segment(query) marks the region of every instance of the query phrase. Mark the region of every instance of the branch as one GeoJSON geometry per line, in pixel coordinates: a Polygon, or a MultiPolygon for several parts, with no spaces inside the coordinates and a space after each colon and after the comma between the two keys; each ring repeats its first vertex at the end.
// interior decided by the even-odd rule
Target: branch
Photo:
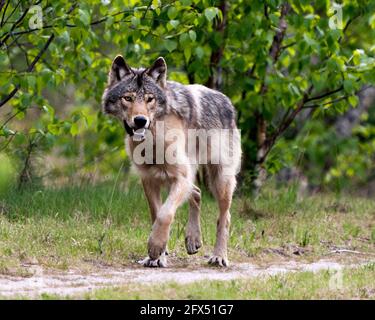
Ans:
{"type": "Polygon", "coordinates": [[[0,0],[0,13],[5,4],[5,0],[0,0]]]}
{"type": "MultiPolygon", "coordinates": [[[[223,17],[222,21],[216,21],[215,31],[220,33],[222,40],[223,38],[223,43],[215,50],[211,54],[210,61],[210,65],[211,73],[205,85],[210,88],[219,89],[220,85],[220,79],[215,79],[215,69],[218,69],[219,64],[222,58],[224,52],[225,42],[225,32],[227,24],[227,17],[228,5],[226,0],[221,0],[219,7],[222,13],[223,17]]],[[[220,70],[217,70],[220,75],[220,70]]]]}
{"type": "Polygon", "coordinates": [[[350,96],[346,95],[325,103],[320,104],[316,104],[308,105],[303,106],[303,109],[310,109],[317,108],[328,105],[331,105],[337,102],[348,99],[348,97],[350,96]]]}
{"type": "MultiPolygon", "coordinates": [[[[271,46],[269,50],[269,54],[272,60],[274,66],[277,62],[281,52],[281,45],[285,35],[287,27],[286,15],[288,14],[291,8],[290,3],[282,3],[280,11],[280,16],[278,30],[275,35],[272,42],[271,46]]],[[[257,159],[258,163],[262,163],[261,159],[265,158],[266,154],[268,153],[267,148],[267,125],[265,120],[263,116],[260,112],[256,111],[255,116],[257,124],[257,143],[258,147],[257,159]]],[[[266,70],[261,86],[260,93],[263,99],[262,98],[264,108],[264,95],[268,92],[268,87],[266,84],[266,78],[271,72],[272,65],[268,64],[266,70]]],[[[267,7],[265,4],[264,10],[266,18],[268,19],[267,7]]],[[[250,74],[252,74],[254,70],[250,70],[250,74]]],[[[256,66],[254,64],[253,68],[256,66]]]]}
{"type": "MultiPolygon", "coordinates": [[[[291,114],[288,116],[290,108],[288,110],[280,124],[278,128],[270,138],[266,139],[264,144],[265,152],[263,157],[259,160],[260,164],[264,162],[266,157],[278,138],[281,136],[294,120],[297,115],[304,109],[312,109],[317,108],[321,106],[332,104],[339,101],[347,99],[349,97],[348,95],[340,97],[334,100],[321,104],[306,105],[307,102],[321,99],[327,97],[343,90],[343,85],[336,89],[317,96],[312,97],[308,97],[313,89],[312,84],[291,114]]],[[[356,91],[355,95],[367,89],[366,87],[356,91]]]]}
{"type": "MultiPolygon", "coordinates": [[[[4,9],[1,20],[0,26],[2,27],[4,24],[4,19],[8,6],[10,2],[10,0],[8,0],[4,9]]],[[[1,9],[0,11],[1,13],[1,9]]]]}
{"type": "MultiPolygon", "coordinates": [[[[104,17],[96,21],[91,22],[90,25],[96,25],[106,21],[109,17],[114,17],[118,15],[134,11],[134,9],[126,9],[110,15],[104,17]]],[[[138,8],[138,11],[141,11],[143,9],[147,11],[150,9],[148,8],[138,8]]]]}
{"type": "MultiPolygon", "coordinates": [[[[290,4],[288,3],[283,3],[281,7],[280,14],[279,24],[278,29],[273,39],[271,46],[269,50],[269,54],[273,60],[273,64],[276,64],[280,55],[282,47],[281,45],[286,33],[287,25],[286,16],[289,12],[291,8],[290,4]]],[[[261,86],[261,95],[264,95],[267,91],[268,89],[265,83],[265,78],[261,86]]],[[[271,72],[271,67],[269,64],[266,69],[266,72],[265,77],[266,79],[267,75],[271,72]]],[[[267,12],[266,8],[265,10],[265,14],[267,12]]]]}
{"type": "Polygon", "coordinates": [[[0,152],[4,151],[9,145],[12,141],[16,135],[18,133],[16,132],[13,134],[12,134],[6,143],[0,150],[0,152]]]}
{"type": "MultiPolygon", "coordinates": [[[[325,103],[319,104],[319,103],[310,105],[306,105],[302,108],[306,109],[317,108],[322,106],[334,104],[336,102],[337,102],[348,99],[350,96],[357,95],[362,92],[370,88],[370,86],[366,86],[359,90],[358,90],[353,94],[349,95],[345,95],[337,98],[331,101],[329,101],[325,103]]],[[[339,92],[335,90],[330,92],[332,93],[330,95],[336,92],[333,91],[339,92]]],[[[323,95],[326,96],[327,96],[327,94],[323,95]]],[[[312,99],[308,100],[311,101],[311,100],[312,99]]]]}
{"type": "Polygon", "coordinates": [[[1,125],[0,130],[2,130],[7,124],[8,123],[19,114],[25,110],[18,110],[18,111],[14,113],[1,125]]]}
{"type": "Polygon", "coordinates": [[[34,59],[30,65],[27,69],[27,72],[31,72],[35,65],[37,63],[44,53],[46,51],[53,40],[54,38],[54,34],[52,33],[48,40],[42,49],[39,53],[34,59]]]}
{"type": "Polygon", "coordinates": [[[285,34],[287,27],[286,15],[288,14],[291,8],[290,4],[288,3],[284,3],[281,7],[281,14],[278,28],[279,30],[275,35],[269,52],[275,64],[276,63],[281,52],[282,47],[281,46],[283,40],[285,36],[285,34]]]}
{"type": "MultiPolygon", "coordinates": [[[[11,35],[14,29],[20,25],[18,24],[21,24],[23,20],[26,16],[28,12],[29,8],[27,8],[16,22],[14,23],[13,24],[10,30],[6,34],[5,39],[0,42],[0,48],[4,44],[11,35]]],[[[1,37],[2,38],[4,35],[1,36],[1,37]]],[[[13,14],[14,10],[12,13],[13,14]]]]}
{"type": "Polygon", "coordinates": [[[153,0],[150,0],[147,6],[147,8],[144,13],[143,16],[143,20],[145,18],[149,10],[152,5],[153,0]]]}
{"type": "MultiPolygon", "coordinates": [[[[0,43],[0,47],[6,42],[11,35],[16,35],[27,34],[46,29],[53,28],[56,26],[54,25],[43,25],[42,28],[38,29],[30,29],[22,31],[14,32],[13,32],[15,28],[19,25],[19,22],[22,22],[23,18],[27,14],[28,10],[26,10],[19,20],[14,24],[13,25],[11,29],[0,36],[0,38],[6,37],[0,43]]],[[[90,25],[96,25],[104,22],[110,17],[114,17],[121,14],[134,11],[134,9],[126,9],[128,10],[123,10],[113,14],[111,14],[100,19],[92,22],[91,21],[90,25]]],[[[76,8],[77,4],[73,4],[69,10],[68,10],[67,14],[70,14],[76,8]]],[[[77,25],[71,24],[67,24],[64,26],[72,28],[77,27],[77,25]]],[[[141,8],[137,9],[140,10],[141,8]]]]}
{"type": "Polygon", "coordinates": [[[31,181],[30,165],[30,161],[33,150],[37,145],[37,138],[33,139],[35,140],[29,140],[29,144],[27,148],[27,152],[23,168],[20,175],[18,185],[18,189],[19,189],[27,182],[31,181]]]}
{"type": "MultiPolygon", "coordinates": [[[[359,14],[358,15],[354,17],[349,19],[345,25],[343,29],[343,34],[345,34],[345,33],[354,20],[355,20],[361,16],[363,15],[361,13],[359,14]]],[[[338,40],[339,43],[341,43],[341,42],[344,37],[342,36],[340,36],[338,40]]]]}
{"type": "MultiPolygon", "coordinates": [[[[259,160],[258,158],[258,163],[260,164],[264,162],[268,154],[278,138],[281,136],[294,120],[295,118],[303,108],[307,100],[309,95],[311,92],[314,86],[310,86],[306,92],[304,94],[302,99],[297,103],[297,107],[292,111],[289,116],[284,116],[282,123],[281,123],[276,131],[269,137],[265,140],[263,145],[264,151],[262,156],[259,160]]],[[[288,109],[287,113],[291,112],[288,109]]]]}
{"type": "Polygon", "coordinates": [[[10,0],[8,0],[7,4],[5,8],[2,16],[1,25],[2,26],[6,23],[13,14],[21,2],[21,0],[19,0],[17,4],[13,10],[12,11],[10,15],[4,20],[7,9],[10,2],[10,0]]]}
{"type": "Polygon", "coordinates": [[[295,41],[293,42],[292,42],[281,47],[281,51],[282,51],[290,47],[295,45],[296,44],[298,43],[295,41]]]}
{"type": "MultiPolygon", "coordinates": [[[[40,59],[44,53],[48,48],[50,44],[54,38],[54,34],[51,34],[51,35],[48,40],[44,46],[40,51],[38,54],[31,63],[26,70],[26,72],[31,72],[33,69],[35,65],[40,59]]],[[[0,108],[4,105],[11,99],[12,99],[19,89],[21,85],[17,84],[14,89],[13,89],[9,95],[0,101],[0,108]]]]}
{"type": "Polygon", "coordinates": [[[310,101],[317,100],[324,98],[333,94],[341,91],[342,89],[343,91],[343,85],[340,86],[340,87],[331,91],[325,92],[327,93],[320,94],[320,95],[309,98],[305,101],[306,103],[310,101]]]}
{"type": "MultiPolygon", "coordinates": [[[[312,101],[319,100],[334,94],[343,90],[344,89],[343,85],[342,85],[336,89],[317,95],[318,96],[309,97],[314,88],[312,84],[304,94],[301,100],[297,104],[296,109],[289,108],[284,115],[282,120],[277,130],[268,138],[264,142],[259,148],[263,149],[262,155],[257,161],[260,166],[263,163],[276,141],[285,131],[289,127],[296,117],[302,110],[306,108],[313,109],[316,105],[310,105],[306,106],[306,103],[312,101]],[[291,114],[289,110],[293,110],[291,114]]],[[[282,28],[279,33],[275,35],[273,43],[270,50],[274,55],[277,59],[280,54],[280,49],[282,50],[280,38],[282,42],[282,28]]],[[[360,16],[360,14],[352,19],[349,19],[344,28],[343,31],[345,33],[350,25],[354,20],[360,16]]],[[[326,104],[333,103],[347,98],[346,95],[345,97],[341,97],[326,104]]],[[[261,93],[265,93],[267,89],[265,85],[262,85],[261,93]]],[[[286,15],[288,11],[286,8],[282,8],[282,12],[284,11],[286,15]]],[[[283,18],[283,14],[282,13],[281,14],[280,20],[280,24],[283,18]]],[[[331,54],[330,53],[325,60],[330,58],[331,54]]],[[[342,39],[340,36],[339,43],[342,39]]],[[[289,3],[286,7],[290,7],[289,3]]]]}

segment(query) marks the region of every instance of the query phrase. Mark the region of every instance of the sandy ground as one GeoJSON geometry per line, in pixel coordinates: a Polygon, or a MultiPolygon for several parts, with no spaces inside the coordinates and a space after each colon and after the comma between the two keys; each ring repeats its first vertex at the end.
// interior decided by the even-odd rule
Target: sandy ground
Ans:
{"type": "Polygon", "coordinates": [[[349,267],[354,268],[372,261],[358,262],[354,264],[345,264],[328,260],[320,260],[313,263],[300,263],[293,261],[272,264],[266,267],[248,263],[237,263],[226,269],[221,269],[209,267],[190,268],[186,267],[175,268],[155,269],[144,268],[139,266],[119,268],[105,267],[96,267],[95,270],[89,273],[84,273],[78,270],[71,270],[64,272],[60,272],[43,269],[42,267],[36,265],[28,267],[28,272],[33,275],[26,277],[0,275],[0,296],[7,298],[17,296],[21,296],[33,298],[39,297],[41,293],[55,294],[66,296],[81,294],[96,289],[105,287],[118,286],[131,283],[148,284],[153,284],[169,282],[186,283],[205,280],[220,280],[224,281],[236,279],[248,279],[256,277],[265,277],[290,272],[295,272],[308,271],[317,272],[323,270],[331,270],[333,273],[345,267],[349,267]]]}

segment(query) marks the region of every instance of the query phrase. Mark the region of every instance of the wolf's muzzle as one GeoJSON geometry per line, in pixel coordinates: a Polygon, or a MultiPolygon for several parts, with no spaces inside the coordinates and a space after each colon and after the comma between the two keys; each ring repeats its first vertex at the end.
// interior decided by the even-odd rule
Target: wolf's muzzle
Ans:
{"type": "Polygon", "coordinates": [[[145,128],[148,123],[148,119],[146,117],[142,116],[135,116],[133,120],[134,124],[136,129],[145,128]]]}

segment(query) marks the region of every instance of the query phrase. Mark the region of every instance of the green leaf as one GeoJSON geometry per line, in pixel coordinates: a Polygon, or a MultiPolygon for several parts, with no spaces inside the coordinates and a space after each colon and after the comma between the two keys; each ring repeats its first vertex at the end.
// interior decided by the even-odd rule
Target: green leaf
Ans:
{"type": "Polygon", "coordinates": [[[66,29],[60,36],[60,37],[63,42],[63,43],[68,44],[70,40],[70,35],[68,31],[66,29]]]}
{"type": "Polygon", "coordinates": [[[173,40],[165,40],[164,43],[164,47],[170,52],[174,51],[177,47],[177,42],[173,40]]]}
{"type": "Polygon", "coordinates": [[[171,6],[168,10],[167,14],[170,20],[172,20],[176,17],[178,13],[177,9],[173,6],[171,6]]]}
{"type": "Polygon", "coordinates": [[[357,106],[359,102],[358,96],[354,95],[352,97],[351,95],[348,99],[349,104],[353,107],[353,108],[357,106]]]}
{"type": "Polygon", "coordinates": [[[161,5],[161,0],[152,0],[152,3],[151,8],[155,10],[157,8],[161,5]]]}
{"type": "Polygon", "coordinates": [[[190,39],[188,35],[185,33],[184,33],[180,35],[180,39],[179,40],[180,44],[184,47],[188,45],[190,43],[190,39]]]}
{"type": "Polygon", "coordinates": [[[60,130],[60,126],[57,124],[48,124],[48,126],[47,127],[49,132],[54,135],[58,135],[60,130]]]}
{"type": "Polygon", "coordinates": [[[85,27],[86,26],[90,25],[91,18],[89,12],[87,10],[79,9],[78,10],[78,18],[82,23],[85,27]]]}
{"type": "Polygon", "coordinates": [[[197,37],[196,34],[196,32],[194,30],[190,30],[189,32],[189,36],[192,42],[195,42],[197,37]]]}
{"type": "Polygon", "coordinates": [[[200,59],[202,59],[204,56],[204,50],[203,48],[199,46],[199,47],[196,48],[195,51],[196,56],[200,59]]]}
{"type": "Polygon", "coordinates": [[[369,19],[369,24],[372,29],[375,29],[375,14],[373,14],[369,19]]]}
{"type": "Polygon", "coordinates": [[[137,16],[132,16],[131,21],[131,23],[133,27],[137,27],[140,23],[140,18],[136,17],[137,16]]]}
{"type": "Polygon", "coordinates": [[[172,24],[173,28],[177,28],[177,26],[181,23],[177,20],[170,20],[169,22],[171,26],[172,24]]]}
{"type": "Polygon", "coordinates": [[[210,22],[216,17],[218,13],[218,9],[214,7],[209,7],[204,10],[204,14],[207,20],[210,22]]]}
{"type": "Polygon", "coordinates": [[[28,75],[27,77],[27,81],[28,85],[30,88],[34,88],[36,84],[36,77],[33,75],[28,75]]]}
{"type": "Polygon", "coordinates": [[[184,55],[187,63],[188,62],[189,62],[191,55],[191,49],[190,47],[186,47],[184,50],[184,55]]]}
{"type": "Polygon", "coordinates": [[[78,134],[79,130],[78,124],[79,123],[76,122],[72,123],[70,128],[70,132],[72,136],[76,136],[78,134]]]}
{"type": "Polygon", "coordinates": [[[178,20],[170,20],[167,24],[167,30],[170,31],[177,28],[180,23],[178,20]]]}
{"type": "Polygon", "coordinates": [[[346,93],[350,94],[354,93],[355,89],[354,88],[354,80],[350,79],[345,79],[343,83],[344,89],[346,93]]]}
{"type": "Polygon", "coordinates": [[[182,0],[180,1],[183,6],[191,6],[192,2],[191,0],[182,0]]]}

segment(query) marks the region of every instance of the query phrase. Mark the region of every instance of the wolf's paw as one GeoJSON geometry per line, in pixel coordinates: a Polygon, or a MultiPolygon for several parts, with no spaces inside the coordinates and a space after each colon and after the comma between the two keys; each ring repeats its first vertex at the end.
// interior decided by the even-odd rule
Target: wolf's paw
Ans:
{"type": "Polygon", "coordinates": [[[145,267],[157,268],[158,267],[164,268],[167,267],[167,261],[166,254],[164,253],[157,259],[152,259],[149,257],[147,257],[144,259],[137,262],[145,267]]]}
{"type": "Polygon", "coordinates": [[[185,245],[187,252],[190,255],[195,254],[199,251],[198,250],[202,245],[201,239],[199,235],[197,236],[186,236],[185,241],[185,245]]]}
{"type": "Polygon", "coordinates": [[[157,245],[149,243],[148,248],[148,254],[151,259],[156,260],[166,251],[166,246],[161,245],[157,245]]]}
{"type": "Polygon", "coordinates": [[[155,239],[155,238],[151,236],[149,239],[148,244],[148,254],[151,259],[155,260],[159,258],[167,249],[167,245],[166,241],[160,241],[159,239],[155,239]]]}
{"type": "Polygon", "coordinates": [[[229,265],[228,259],[217,255],[214,255],[209,258],[208,263],[213,266],[224,267],[228,267],[229,265]]]}

